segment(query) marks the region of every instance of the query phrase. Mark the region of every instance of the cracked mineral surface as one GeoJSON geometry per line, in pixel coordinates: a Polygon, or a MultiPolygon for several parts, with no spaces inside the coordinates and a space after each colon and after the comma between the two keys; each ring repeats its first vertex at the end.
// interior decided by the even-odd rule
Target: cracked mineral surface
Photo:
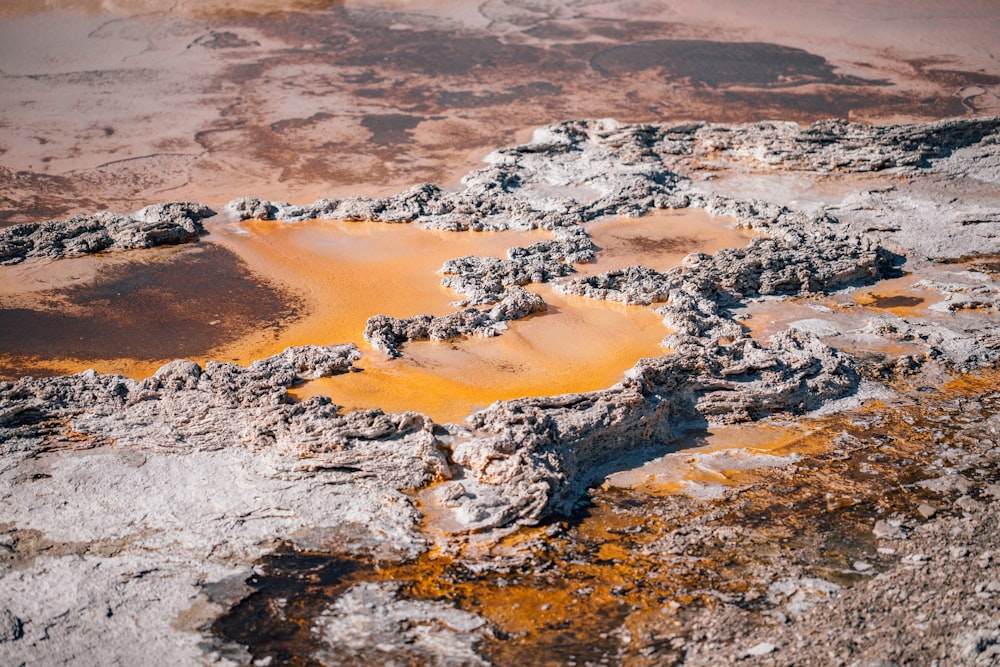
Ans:
{"type": "Polygon", "coordinates": [[[0,354],[0,660],[3,664],[878,665],[1000,665],[1000,420],[1000,120],[995,114],[1000,74],[988,56],[998,18],[989,3],[899,10],[873,2],[848,18],[772,0],[773,18],[742,18],[723,0],[684,10],[679,3],[426,3],[407,9],[366,3],[298,3],[274,13],[267,4],[160,5],[63,3],[51,14],[14,3],[0,11],[2,104],[0,270],[0,354]],[[388,371],[433,368],[466,403],[416,371],[404,382],[388,371]],[[55,132],[45,124],[61,109],[80,112],[55,132]],[[504,371],[513,381],[506,394],[488,393],[504,371]],[[934,57],[908,45],[921,35],[934,57]],[[573,313],[603,314],[588,324],[573,313]]]}

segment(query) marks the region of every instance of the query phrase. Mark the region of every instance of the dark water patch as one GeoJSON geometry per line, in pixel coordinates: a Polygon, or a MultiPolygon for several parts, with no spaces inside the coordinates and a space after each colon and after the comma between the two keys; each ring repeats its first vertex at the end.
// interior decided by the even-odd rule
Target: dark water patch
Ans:
{"type": "Polygon", "coordinates": [[[379,88],[358,88],[353,93],[354,95],[363,99],[379,99],[387,96],[387,91],[379,88]]]}
{"type": "Polygon", "coordinates": [[[590,36],[590,32],[583,26],[570,24],[559,22],[545,22],[527,29],[523,33],[536,39],[545,40],[557,41],[561,42],[585,39],[590,36]]]}
{"type": "Polygon", "coordinates": [[[990,86],[995,85],[1000,85],[1000,76],[995,75],[983,72],[973,72],[957,70],[947,70],[932,69],[921,71],[927,78],[935,82],[958,87],[984,85],[990,86]]]}
{"type": "Polygon", "coordinates": [[[971,86],[996,85],[1000,84],[1000,75],[983,71],[972,71],[941,68],[935,66],[944,64],[949,61],[936,58],[910,60],[906,62],[928,80],[944,85],[958,87],[971,86]]]}
{"type": "Polygon", "coordinates": [[[920,297],[901,295],[887,296],[873,295],[873,299],[868,305],[877,308],[884,309],[914,307],[921,304],[926,300],[920,297]]]}
{"type": "Polygon", "coordinates": [[[411,131],[417,127],[425,118],[420,116],[396,113],[389,114],[372,114],[364,115],[361,120],[361,125],[372,134],[371,142],[383,146],[387,146],[411,142],[411,131]]]}
{"type": "Polygon", "coordinates": [[[225,248],[205,243],[199,248],[181,252],[159,262],[119,264],[101,271],[94,283],[42,294],[40,300],[65,302],[65,310],[15,308],[0,310],[0,349],[11,359],[24,360],[23,365],[9,360],[3,370],[8,378],[36,372],[49,359],[101,360],[122,358],[148,361],[201,356],[216,347],[263,329],[275,327],[293,317],[299,305],[295,298],[254,276],[242,261],[225,248]]]}
{"type": "Polygon", "coordinates": [[[623,247],[638,252],[672,253],[693,252],[701,247],[703,240],[698,238],[681,236],[666,238],[654,238],[638,236],[631,237],[615,236],[614,239],[623,247]]]}
{"type": "MultiPolygon", "coordinates": [[[[563,59],[559,52],[538,46],[506,43],[495,35],[469,30],[441,29],[435,20],[393,12],[335,9],[322,13],[293,13],[271,16],[264,22],[249,17],[244,24],[290,46],[277,58],[327,62],[339,66],[367,68],[381,78],[387,70],[439,77],[461,76],[489,71],[501,76],[511,68],[524,65],[559,72],[563,59]]],[[[344,72],[349,76],[357,76],[358,72],[344,72]]]]}
{"type": "Polygon", "coordinates": [[[211,625],[211,633],[221,640],[247,647],[255,661],[271,659],[270,663],[259,664],[310,666],[319,664],[312,656],[323,647],[312,630],[314,618],[354,583],[370,573],[374,568],[363,562],[328,554],[298,551],[287,544],[263,558],[255,568],[255,573],[244,583],[252,592],[211,625]]]}
{"type": "Polygon", "coordinates": [[[604,76],[622,77],[646,70],[660,70],[669,78],[685,79],[714,88],[729,85],[749,85],[757,87],[786,87],[817,83],[844,85],[869,85],[881,83],[837,74],[833,65],[821,56],[799,49],[770,43],[754,42],[719,42],[704,40],[661,40],[637,42],[610,48],[594,55],[590,61],[591,66],[604,76]]]}
{"type": "Polygon", "coordinates": [[[260,42],[253,40],[246,40],[235,33],[230,31],[224,31],[218,32],[213,30],[194,40],[187,48],[198,47],[213,49],[225,49],[244,48],[256,46],[260,46],[260,42]]]}
{"type": "Polygon", "coordinates": [[[26,75],[26,78],[40,82],[74,86],[110,87],[119,84],[130,84],[141,85],[157,78],[158,72],[154,69],[122,69],[101,69],[45,74],[34,74],[26,75]]]}
{"type": "Polygon", "coordinates": [[[676,31],[681,24],[655,21],[605,21],[594,23],[590,28],[590,34],[622,42],[635,42],[643,39],[656,37],[661,39],[676,31]]]}
{"type": "MultiPolygon", "coordinates": [[[[271,66],[278,64],[281,60],[272,57],[248,62],[241,62],[233,64],[227,67],[220,79],[220,84],[224,82],[245,85],[259,81],[271,66]]],[[[231,114],[231,108],[228,112],[224,108],[221,115],[226,116],[231,114]]]]}
{"type": "Polygon", "coordinates": [[[297,129],[311,126],[323,121],[334,118],[333,114],[325,112],[318,112],[306,118],[299,118],[285,119],[275,122],[270,125],[270,129],[275,132],[280,133],[290,129],[297,129]]]}
{"type": "Polygon", "coordinates": [[[504,43],[494,36],[466,34],[433,30],[411,31],[365,31],[363,47],[333,58],[340,64],[353,66],[386,68],[392,70],[417,73],[431,76],[456,77],[474,74],[482,77],[488,72],[493,76],[506,78],[513,69],[528,66],[534,72],[563,73],[570,67],[566,57],[558,51],[529,45],[504,43]]]}

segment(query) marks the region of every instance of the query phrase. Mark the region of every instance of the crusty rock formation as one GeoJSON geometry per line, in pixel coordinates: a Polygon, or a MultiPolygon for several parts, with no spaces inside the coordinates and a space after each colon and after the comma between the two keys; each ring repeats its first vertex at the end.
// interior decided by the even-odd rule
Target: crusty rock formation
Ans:
{"type": "Polygon", "coordinates": [[[546,515],[569,513],[610,463],[640,447],[659,447],[675,439],[677,428],[703,418],[712,423],[729,423],[754,419],[779,412],[803,412],[856,389],[858,377],[850,360],[810,335],[791,331],[774,337],[766,347],[746,337],[727,345],[686,337],[673,337],[674,353],[660,358],[641,360],[620,384],[603,391],[546,398],[529,398],[499,402],[469,418],[475,430],[491,434],[456,441],[452,456],[462,471],[463,480],[444,485],[458,522],[467,530],[478,531],[534,523],[546,515]]]}
{"type": "Polygon", "coordinates": [[[530,143],[498,150],[486,158],[490,165],[463,178],[464,189],[454,194],[425,183],[388,198],[324,199],[306,207],[245,197],[231,202],[227,207],[240,217],[296,221],[314,217],[389,222],[419,222],[442,228],[461,229],[553,228],[585,222],[607,214],[638,215],[654,207],[675,206],[677,190],[683,185],[678,173],[695,161],[703,167],[726,167],[748,162],[769,170],[819,173],[878,172],[910,173],[928,166],[929,161],[949,157],[954,151],[994,140],[1000,128],[999,118],[949,120],[922,124],[875,127],[841,120],[822,121],[804,127],[794,123],[772,121],[739,125],[683,123],[669,125],[623,124],[609,119],[568,121],[536,130],[530,143]],[[544,184],[579,190],[581,197],[546,197],[533,189],[544,184]]]}
{"type": "Polygon", "coordinates": [[[205,231],[201,221],[216,214],[209,207],[196,203],[171,203],[149,206],[131,215],[121,215],[105,212],[71,217],[64,221],[22,224],[0,229],[0,264],[17,264],[29,258],[66,258],[108,251],[119,251],[196,242],[205,231]]]}
{"type": "Polygon", "coordinates": [[[821,121],[805,127],[795,123],[770,121],[735,127],[713,124],[702,124],[694,131],[692,153],[701,157],[723,156],[727,159],[746,160],[777,169],[824,172],[862,172],[901,168],[914,169],[926,166],[929,160],[947,156],[954,150],[981,142],[983,138],[1000,131],[1000,118],[946,120],[924,124],[875,127],[841,120],[821,121]]]}
{"type": "Polygon", "coordinates": [[[255,449],[272,448],[311,460],[316,468],[337,469],[350,477],[378,479],[380,483],[400,488],[417,487],[448,474],[447,464],[435,445],[432,421],[415,413],[387,415],[377,410],[357,411],[343,415],[329,400],[318,397],[293,405],[286,391],[295,381],[346,372],[360,355],[352,344],[324,348],[313,346],[290,348],[278,355],[254,363],[245,368],[229,363],[210,362],[204,369],[192,362],[180,360],[165,365],[151,377],[139,382],[119,376],[101,375],[91,371],[60,378],[23,378],[16,382],[0,382],[0,432],[6,451],[30,451],[42,441],[63,444],[86,442],[91,446],[114,443],[184,452],[217,450],[237,446],[255,449]]]}
{"type": "Polygon", "coordinates": [[[374,347],[384,351],[394,358],[401,357],[399,346],[408,341],[419,340],[445,340],[471,335],[488,337],[498,335],[507,329],[506,322],[547,310],[547,306],[542,298],[517,285],[513,285],[506,289],[502,298],[489,311],[470,308],[444,316],[420,315],[404,319],[381,315],[374,316],[367,321],[363,337],[374,347]]]}
{"type": "Polygon", "coordinates": [[[545,282],[574,273],[573,263],[586,263],[594,260],[596,248],[585,229],[576,225],[553,230],[558,240],[538,242],[526,247],[508,248],[507,258],[465,256],[445,262],[441,270],[445,276],[442,280],[443,285],[468,297],[462,305],[483,305],[495,303],[502,298],[507,288],[513,286],[545,282]]]}
{"type": "Polygon", "coordinates": [[[556,288],[566,293],[633,304],[649,305],[654,302],[668,300],[674,290],[681,289],[685,282],[700,281],[698,289],[721,303],[727,303],[763,296],[789,296],[827,291],[846,285],[873,281],[886,277],[891,269],[893,260],[890,254],[870,239],[862,237],[829,237],[817,239],[802,235],[794,245],[784,241],[757,238],[752,240],[747,248],[723,249],[711,256],[696,252],[684,259],[687,267],[698,266],[701,270],[696,274],[680,269],[664,273],[637,266],[593,276],[575,278],[559,283],[556,288]]]}
{"type": "Polygon", "coordinates": [[[314,631],[324,646],[316,656],[322,664],[335,664],[353,661],[375,665],[388,658],[397,660],[402,656],[411,664],[463,665],[470,667],[485,667],[489,664],[476,653],[475,645],[481,637],[485,621],[477,615],[454,608],[446,602],[415,601],[397,598],[398,585],[384,582],[356,584],[329,606],[317,619],[314,631]]]}

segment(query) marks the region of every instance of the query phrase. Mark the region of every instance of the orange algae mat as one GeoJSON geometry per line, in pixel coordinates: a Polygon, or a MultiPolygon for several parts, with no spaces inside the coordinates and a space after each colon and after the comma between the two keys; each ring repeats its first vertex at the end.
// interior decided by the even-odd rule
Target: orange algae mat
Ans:
{"type": "MultiPolygon", "coordinates": [[[[391,412],[415,409],[440,422],[456,421],[497,400],[595,390],[613,385],[639,358],[665,354],[660,342],[668,332],[652,309],[619,305],[560,294],[548,286],[529,285],[550,304],[548,312],[510,323],[507,334],[491,338],[472,337],[443,342],[419,341],[405,345],[402,359],[392,360],[361,340],[366,320],[379,312],[401,318],[424,313],[442,315],[456,310],[452,303],[463,297],[441,286],[438,270],[447,259],[468,255],[503,257],[506,249],[550,238],[548,232],[442,232],[406,225],[320,221],[302,223],[244,222],[245,234],[230,228],[218,240],[242,257],[255,270],[305,296],[309,314],[283,332],[279,340],[251,343],[235,353],[240,357],[261,358],[290,345],[354,342],[362,349],[361,372],[312,381],[292,392],[299,399],[322,394],[348,409],[379,408],[391,412]]],[[[587,271],[616,269],[625,247],[631,261],[664,269],[677,264],[686,252],[745,244],[748,237],[695,208],[686,212],[596,223],[590,227],[601,251],[597,264],[576,267],[587,271]]]]}

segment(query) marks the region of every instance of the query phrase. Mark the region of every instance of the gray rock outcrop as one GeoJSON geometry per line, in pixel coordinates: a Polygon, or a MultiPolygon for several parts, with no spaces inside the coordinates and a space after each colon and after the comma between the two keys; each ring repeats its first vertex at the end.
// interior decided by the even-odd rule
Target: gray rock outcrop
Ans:
{"type": "Polygon", "coordinates": [[[554,230],[558,240],[539,242],[526,247],[509,248],[506,258],[468,256],[446,261],[440,271],[445,276],[442,280],[442,285],[466,296],[463,305],[483,305],[495,303],[501,299],[508,287],[536,283],[543,283],[575,273],[572,263],[586,263],[594,260],[596,248],[585,229],[576,225],[554,230]]]}
{"type": "Polygon", "coordinates": [[[569,513],[611,462],[640,446],[654,447],[674,440],[678,428],[700,418],[716,423],[743,421],[785,411],[800,412],[851,392],[857,385],[857,376],[849,359],[810,336],[791,332],[775,337],[768,348],[746,339],[737,344],[706,349],[695,342],[669,356],[641,361],[621,384],[601,392],[500,402],[470,418],[475,428],[492,434],[460,441],[454,446],[453,459],[463,467],[467,478],[460,483],[461,492],[450,495],[450,505],[465,531],[481,531],[534,523],[551,513],[569,513]]]}
{"type": "Polygon", "coordinates": [[[151,377],[139,382],[119,376],[101,375],[91,371],[60,378],[23,378],[16,382],[0,382],[0,434],[4,451],[29,451],[41,441],[71,444],[61,432],[68,424],[73,440],[94,446],[109,443],[127,443],[180,452],[217,450],[237,446],[255,449],[272,448],[312,461],[315,467],[337,468],[350,477],[379,479],[381,484],[412,489],[449,474],[443,455],[437,450],[432,421],[415,413],[387,415],[376,409],[340,414],[337,407],[321,397],[293,404],[286,390],[297,380],[347,372],[360,353],[352,344],[325,348],[313,346],[293,348],[244,368],[234,364],[211,362],[203,369],[193,362],[180,360],[167,364],[151,377]]]}
{"type": "Polygon", "coordinates": [[[0,264],[17,264],[29,258],[67,258],[108,251],[120,251],[196,242],[205,231],[201,221],[216,214],[205,205],[194,203],[170,203],[149,206],[131,215],[121,215],[105,212],[71,217],[64,221],[22,224],[0,229],[0,264]]]}
{"type": "Polygon", "coordinates": [[[506,322],[545,311],[547,306],[542,298],[517,285],[513,285],[505,290],[503,297],[489,310],[470,308],[444,316],[420,315],[404,319],[395,318],[385,315],[374,316],[367,321],[363,337],[374,347],[380,349],[397,358],[401,356],[400,346],[407,341],[420,340],[432,340],[441,341],[469,335],[488,337],[502,334],[507,328],[506,322]]]}

